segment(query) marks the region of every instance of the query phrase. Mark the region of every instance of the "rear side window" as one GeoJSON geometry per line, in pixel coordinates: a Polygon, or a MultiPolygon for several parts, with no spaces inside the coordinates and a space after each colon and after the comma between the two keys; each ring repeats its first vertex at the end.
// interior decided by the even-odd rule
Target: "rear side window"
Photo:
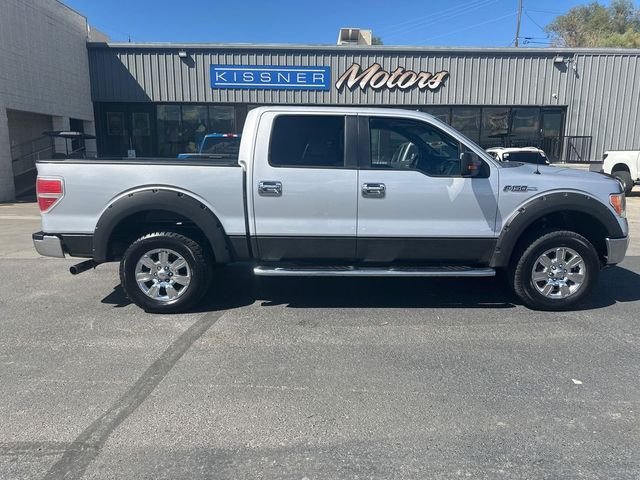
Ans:
{"type": "Polygon", "coordinates": [[[345,116],[314,115],[280,115],[274,120],[270,145],[269,162],[272,166],[281,167],[313,167],[336,168],[344,167],[345,121],[345,116]]]}

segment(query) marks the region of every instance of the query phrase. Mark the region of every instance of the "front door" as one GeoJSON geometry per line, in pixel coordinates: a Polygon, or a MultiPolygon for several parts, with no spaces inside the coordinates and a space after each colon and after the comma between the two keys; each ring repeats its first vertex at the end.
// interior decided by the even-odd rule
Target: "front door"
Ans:
{"type": "Polygon", "coordinates": [[[460,154],[466,147],[454,137],[426,121],[389,117],[359,117],[359,133],[369,138],[360,139],[360,145],[365,150],[360,160],[362,168],[359,173],[358,233],[357,252],[359,259],[370,262],[478,263],[486,263],[492,251],[495,240],[498,188],[497,171],[491,172],[488,164],[484,164],[479,176],[472,178],[462,178],[460,170],[460,154]]]}
{"type": "Polygon", "coordinates": [[[147,108],[132,108],[129,114],[129,145],[131,150],[134,150],[137,157],[149,157],[154,155],[153,148],[153,138],[152,133],[155,122],[153,120],[153,111],[147,108]]]}
{"type": "Polygon", "coordinates": [[[295,260],[350,260],[355,259],[357,203],[357,155],[355,147],[356,118],[332,114],[299,115],[282,112],[270,112],[262,115],[258,131],[253,172],[251,181],[255,223],[254,227],[260,259],[268,261],[295,260]]]}
{"type": "Polygon", "coordinates": [[[543,109],[541,116],[541,147],[545,152],[551,162],[556,162],[561,160],[562,148],[562,134],[564,123],[564,111],[561,109],[543,109]]]}

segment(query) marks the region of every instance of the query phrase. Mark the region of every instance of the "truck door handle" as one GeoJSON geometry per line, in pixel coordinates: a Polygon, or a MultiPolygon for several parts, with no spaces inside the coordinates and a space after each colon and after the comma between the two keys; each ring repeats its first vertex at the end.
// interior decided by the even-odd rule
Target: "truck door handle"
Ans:
{"type": "Polygon", "coordinates": [[[282,183],[279,181],[260,181],[258,184],[258,191],[259,195],[264,196],[282,196],[282,183]]]}
{"type": "Polygon", "coordinates": [[[381,198],[385,197],[386,189],[385,184],[381,183],[364,183],[362,187],[362,196],[369,198],[381,198]]]}

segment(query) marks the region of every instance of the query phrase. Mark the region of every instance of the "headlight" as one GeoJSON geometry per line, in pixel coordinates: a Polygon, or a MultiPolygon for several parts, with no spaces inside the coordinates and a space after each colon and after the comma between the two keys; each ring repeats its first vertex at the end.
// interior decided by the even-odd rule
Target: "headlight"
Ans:
{"type": "Polygon", "coordinates": [[[626,199],[624,193],[618,193],[616,194],[610,194],[609,197],[611,205],[619,216],[625,218],[626,216],[626,199]]]}

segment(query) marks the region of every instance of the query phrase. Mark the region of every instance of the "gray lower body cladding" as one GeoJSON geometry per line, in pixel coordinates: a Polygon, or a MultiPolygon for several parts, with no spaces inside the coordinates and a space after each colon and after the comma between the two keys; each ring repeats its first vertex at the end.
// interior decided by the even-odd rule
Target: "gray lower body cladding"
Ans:
{"type": "Polygon", "coordinates": [[[46,256],[62,257],[66,254],[74,257],[89,258],[93,257],[93,234],[49,234],[42,232],[38,232],[31,235],[36,249],[41,255],[46,256]]]}

